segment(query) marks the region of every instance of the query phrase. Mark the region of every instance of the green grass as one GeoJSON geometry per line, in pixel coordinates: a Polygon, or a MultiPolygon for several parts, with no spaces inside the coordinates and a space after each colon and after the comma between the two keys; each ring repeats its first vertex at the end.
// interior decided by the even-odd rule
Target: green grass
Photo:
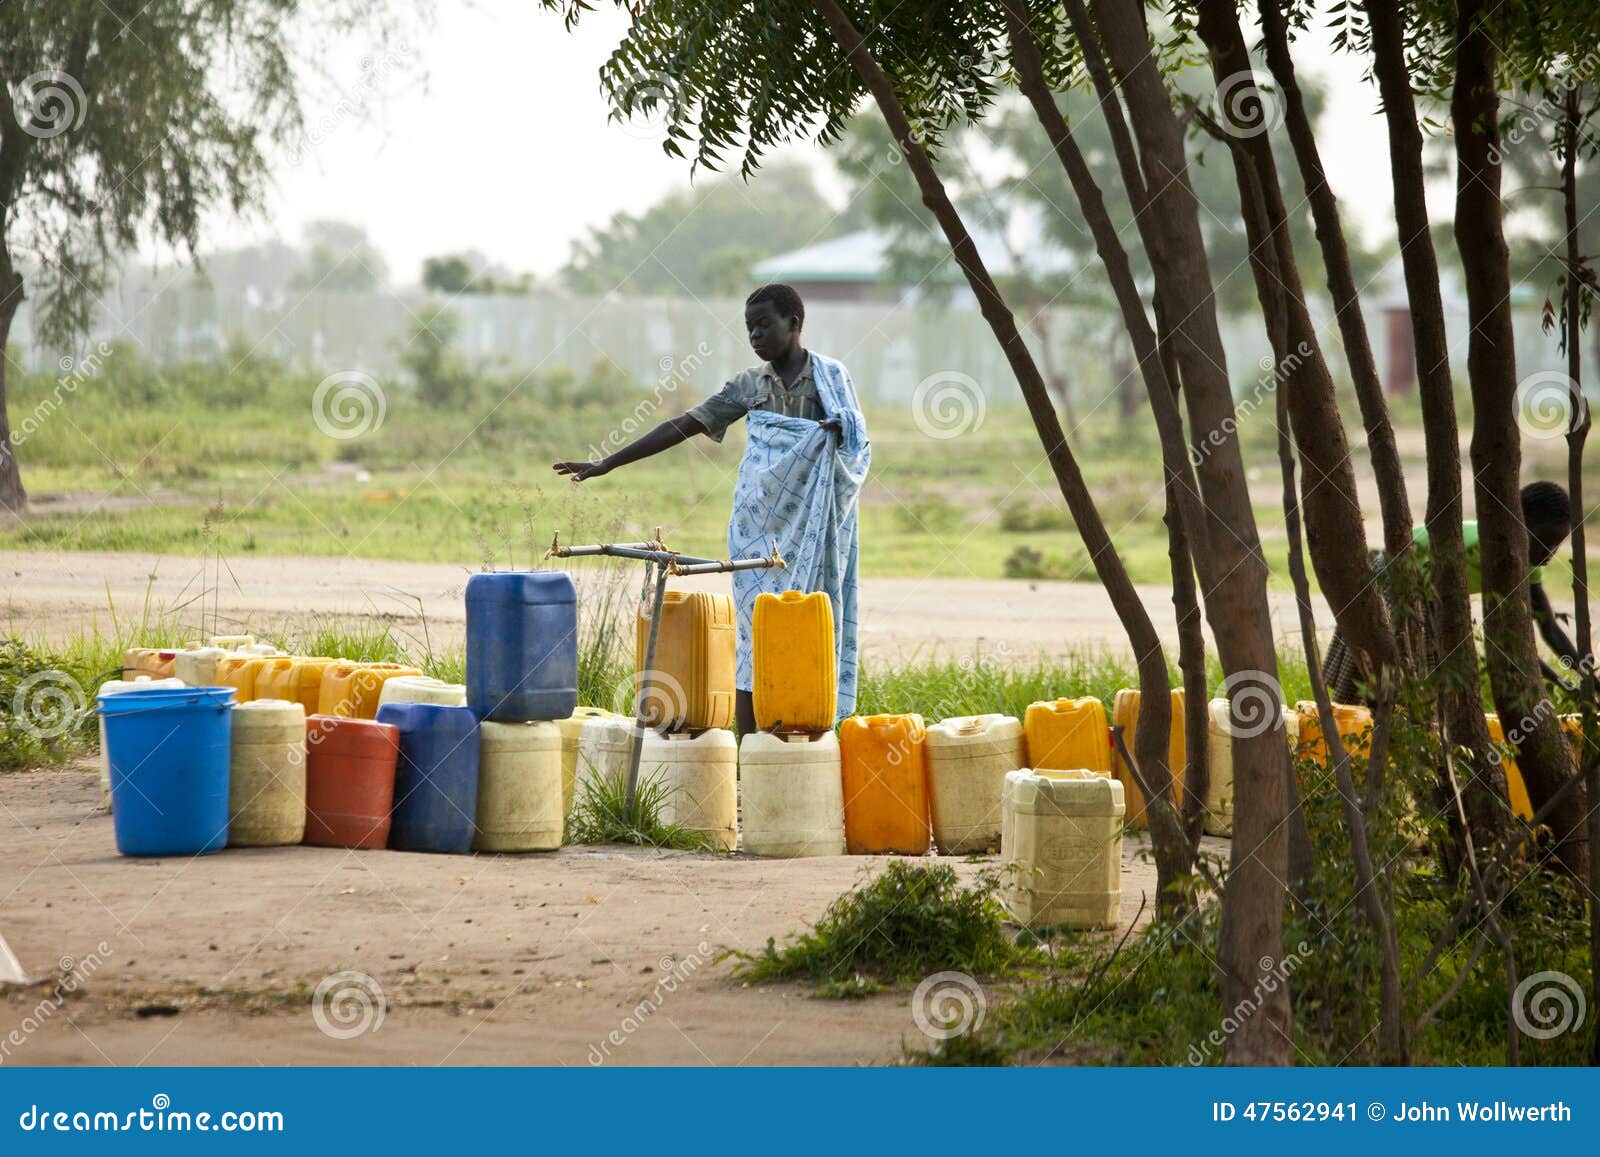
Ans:
{"type": "Polygon", "coordinates": [[[772,938],[760,953],[735,952],[737,976],[752,982],[802,980],[818,986],[821,996],[851,997],[885,984],[917,982],[937,972],[959,971],[975,978],[1011,975],[1025,964],[1041,959],[1038,953],[1019,947],[1002,926],[1006,915],[995,896],[1000,879],[995,872],[982,873],[974,884],[963,884],[950,864],[925,865],[897,858],[853,890],[836,899],[814,926],[780,948],[772,938]]]}

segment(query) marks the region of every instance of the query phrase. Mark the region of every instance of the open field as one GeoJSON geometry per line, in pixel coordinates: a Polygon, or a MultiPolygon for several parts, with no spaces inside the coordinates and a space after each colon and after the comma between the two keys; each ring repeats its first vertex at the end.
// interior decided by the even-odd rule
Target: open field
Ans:
{"type": "MultiPolygon", "coordinates": [[[[406,382],[382,382],[383,410],[341,425],[313,406],[319,379],[254,357],[157,370],[130,348],[118,348],[98,372],[65,397],[49,374],[17,375],[15,411],[46,414],[16,450],[34,504],[26,520],[0,528],[0,548],[55,551],[126,551],[237,562],[255,555],[449,562],[467,567],[528,565],[542,554],[556,530],[568,542],[639,538],[661,525],[678,549],[715,556],[723,553],[727,514],[744,435],[737,425],[721,445],[704,438],[578,487],[558,480],[549,464],[605,452],[713,390],[718,382],[690,382],[663,399],[601,362],[582,380],[563,372],[480,372],[449,407],[424,407],[406,382]]],[[[1027,416],[1004,396],[950,424],[901,402],[868,408],[875,457],[862,498],[862,573],[865,577],[1095,580],[1027,416]]],[[[1165,585],[1169,576],[1158,449],[1147,413],[1120,420],[1109,398],[1079,416],[1069,434],[1102,513],[1136,582],[1165,585]]],[[[1258,397],[1239,425],[1260,532],[1278,589],[1288,590],[1279,481],[1270,411],[1258,397]]],[[[1404,401],[1396,400],[1396,422],[1418,518],[1425,498],[1421,435],[1404,401]]],[[[1565,478],[1560,440],[1527,441],[1524,476],[1565,478]]],[[[1372,544],[1377,545],[1377,503],[1363,449],[1354,459],[1372,544]]],[[[1554,590],[1567,583],[1563,563],[1550,574],[1554,590]]]]}

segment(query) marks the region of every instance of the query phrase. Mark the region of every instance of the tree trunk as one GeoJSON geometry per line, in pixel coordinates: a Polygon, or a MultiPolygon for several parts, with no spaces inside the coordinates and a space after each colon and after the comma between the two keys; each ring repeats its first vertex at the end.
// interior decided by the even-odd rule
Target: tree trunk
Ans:
{"type": "MultiPolygon", "coordinates": [[[[1280,278],[1277,286],[1263,285],[1257,272],[1258,296],[1265,312],[1269,292],[1280,292],[1287,323],[1275,341],[1276,380],[1286,392],[1296,444],[1310,483],[1304,495],[1306,535],[1314,568],[1337,623],[1352,646],[1378,667],[1395,667],[1398,656],[1386,606],[1370,560],[1348,443],[1338,409],[1332,378],[1306,306],[1270,140],[1264,126],[1234,132],[1231,150],[1243,204],[1248,196],[1242,166],[1248,158],[1260,187],[1261,215],[1245,213],[1246,232],[1251,249],[1270,248],[1280,278]]],[[[1219,91],[1232,92],[1232,102],[1254,98],[1264,118],[1265,110],[1252,78],[1252,61],[1239,24],[1234,0],[1197,0],[1198,30],[1207,46],[1219,91]]]]}
{"type": "MultiPolygon", "coordinates": [[[[1193,536],[1212,573],[1202,574],[1206,612],[1228,680],[1234,726],[1235,813],[1231,860],[1224,896],[1218,960],[1225,1013],[1260,1003],[1227,1039],[1228,1064],[1292,1064],[1292,1016],[1287,985],[1262,986],[1263,973],[1282,958],[1284,879],[1287,874],[1286,795],[1288,752],[1282,727],[1276,655],[1265,590],[1267,570],[1256,529],[1237,438],[1236,418],[1195,195],[1188,178],[1182,127],[1172,109],[1137,0],[1095,0],[1096,21],[1118,73],[1140,149],[1148,210],[1137,215],[1139,231],[1173,321],[1173,344],[1179,366],[1204,514],[1193,536]],[[1252,716],[1259,705],[1265,720],[1252,716]]],[[[1114,134],[1121,122],[1109,76],[1081,0],[1068,0],[1068,10],[1114,134]]]]}
{"type": "Polygon", "coordinates": [[[6,356],[11,327],[17,310],[23,298],[23,284],[21,276],[13,269],[8,255],[0,251],[0,508],[18,515],[26,510],[27,500],[13,446],[9,420],[7,373],[10,359],[6,356]]]}
{"type": "MultiPolygon", "coordinates": [[[[1369,455],[1378,491],[1386,553],[1391,561],[1405,557],[1412,545],[1413,523],[1404,475],[1380,377],[1362,311],[1349,251],[1334,192],[1329,184],[1297,77],[1290,49],[1288,29],[1279,0],[1259,0],[1267,63],[1279,85],[1285,105],[1285,123],[1305,187],[1326,272],[1326,277],[1364,426],[1369,455]]],[[[1402,661],[1411,662],[1420,648],[1420,626],[1412,601],[1402,600],[1399,610],[1404,622],[1393,623],[1402,661]]]]}
{"type": "MultiPolygon", "coordinates": [[[[1520,432],[1516,410],[1517,379],[1510,300],[1509,256],[1503,232],[1495,44],[1484,26],[1489,11],[1481,0],[1460,0],[1457,6],[1457,65],[1451,105],[1457,160],[1457,190],[1454,228],[1466,285],[1469,316],[1468,368],[1475,411],[1470,449],[1479,524],[1486,660],[1495,702],[1509,742],[1514,744],[1533,807],[1548,801],[1576,771],[1571,752],[1543,688],[1528,593],[1529,543],[1520,507],[1520,432]]],[[[1557,857],[1575,879],[1584,880],[1585,828],[1582,792],[1573,792],[1551,815],[1557,857]]]]}
{"type": "MultiPolygon", "coordinates": [[[[1288,558],[1302,640],[1320,726],[1330,753],[1350,840],[1351,856],[1356,878],[1356,899],[1378,942],[1380,953],[1380,1056],[1386,1065],[1406,1065],[1409,1057],[1400,978],[1399,952],[1390,910],[1380,890],[1368,840],[1366,816],[1357,795],[1349,754],[1337,727],[1331,700],[1322,672],[1302,546],[1300,508],[1294,452],[1291,445],[1289,401],[1282,390],[1276,398],[1276,438],[1282,483],[1282,499],[1288,543],[1288,558]]],[[[1285,301],[1288,292],[1271,247],[1252,248],[1251,259],[1264,290],[1264,307],[1275,345],[1282,345],[1291,315],[1285,301]]],[[[1237,147],[1245,220],[1263,221],[1267,214],[1262,179],[1252,159],[1237,147]]],[[[1392,716],[1387,698],[1371,743],[1372,758],[1368,786],[1374,799],[1392,716]]]]}
{"type": "MultiPolygon", "coordinates": [[[[1198,598],[1190,540],[1182,515],[1181,487],[1194,485],[1190,477],[1168,471],[1165,520],[1168,527],[1170,561],[1173,578],[1173,600],[1179,637],[1179,664],[1185,695],[1185,743],[1186,761],[1182,818],[1185,831],[1197,849],[1202,835],[1210,785],[1209,746],[1209,689],[1202,615],[1198,598]]],[[[1179,396],[1181,379],[1168,321],[1160,304],[1156,303],[1158,351],[1175,405],[1179,396]]],[[[1291,830],[1291,864],[1294,858],[1291,830]]]]}
{"type": "MultiPolygon", "coordinates": [[[[1462,537],[1463,515],[1459,437],[1437,260],[1430,230],[1419,121],[1405,56],[1403,16],[1390,0],[1365,0],[1372,40],[1373,65],[1387,124],[1396,224],[1411,316],[1419,396],[1424,422],[1428,486],[1426,522],[1430,544],[1429,571],[1436,608],[1436,650],[1425,657],[1425,668],[1433,672],[1427,683],[1438,688],[1446,743],[1468,755],[1461,765],[1467,774],[1461,787],[1470,838],[1482,848],[1500,846],[1508,829],[1509,807],[1503,769],[1493,755],[1483,711],[1462,537]]],[[[1454,797],[1448,769],[1441,764],[1437,793],[1442,805],[1454,797]]]]}
{"type": "MultiPolygon", "coordinates": [[[[1584,287],[1580,274],[1583,257],[1581,253],[1576,168],[1582,125],[1580,86],[1568,86],[1564,99],[1562,190],[1566,235],[1566,267],[1563,338],[1573,409],[1568,435],[1568,484],[1573,513],[1572,560],[1576,646],[1580,655],[1590,659],[1580,669],[1581,752],[1579,763],[1584,768],[1587,799],[1600,801],[1600,735],[1596,734],[1597,676],[1593,660],[1593,637],[1589,606],[1583,490],[1583,452],[1591,422],[1588,407],[1583,404],[1580,338],[1584,287]]],[[[1591,1006],[1600,1010],[1600,854],[1600,808],[1590,808],[1587,814],[1587,842],[1590,849],[1588,887],[1591,970],[1591,1006]]],[[[1600,1064],[1600,1032],[1591,1037],[1590,1065],[1600,1064]]]]}
{"type": "MultiPolygon", "coordinates": [[[[1172,788],[1167,749],[1170,726],[1170,707],[1165,657],[1151,621],[1108,534],[1052,406],[1045,383],[971,237],[907,119],[893,86],[836,0],[813,0],[815,7],[876,102],[915,176],[924,202],[939,223],[1017,380],[1068,507],[1132,646],[1139,675],[1142,703],[1133,749],[1149,798],[1171,801],[1172,788]]],[[[1171,804],[1151,808],[1151,825],[1158,872],[1158,906],[1168,912],[1181,897],[1169,888],[1189,867],[1171,804]]]]}
{"type": "MultiPolygon", "coordinates": [[[[1580,345],[1583,290],[1576,169],[1582,129],[1581,89],[1570,85],[1564,96],[1562,192],[1566,234],[1566,265],[1563,338],[1573,410],[1567,438],[1568,454],[1568,487],[1573,509],[1572,560],[1576,647],[1587,660],[1579,670],[1581,723],[1580,766],[1584,771],[1587,799],[1600,801],[1600,735],[1596,734],[1597,676],[1593,660],[1593,635],[1588,599],[1585,514],[1583,494],[1583,453],[1591,422],[1588,407],[1583,404],[1580,345]]],[[[1588,899],[1591,969],[1591,1005],[1600,1009],[1600,854],[1600,809],[1589,809],[1587,814],[1588,872],[1588,899]]],[[[1590,1065],[1600,1064],[1600,1032],[1591,1040],[1590,1065]]]]}

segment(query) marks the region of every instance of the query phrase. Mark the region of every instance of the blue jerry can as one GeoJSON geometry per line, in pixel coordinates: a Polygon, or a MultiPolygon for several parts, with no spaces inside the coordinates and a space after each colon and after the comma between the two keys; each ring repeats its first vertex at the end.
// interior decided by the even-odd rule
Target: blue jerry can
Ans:
{"type": "Polygon", "coordinates": [[[479,573],[470,577],[465,592],[467,643],[466,680],[468,706],[482,719],[504,722],[563,719],[571,716],[577,705],[577,603],[575,587],[567,573],[556,571],[479,573]]]}
{"type": "Polygon", "coordinates": [[[379,706],[377,722],[394,725],[401,732],[389,845],[398,850],[464,853],[471,851],[476,830],[480,735],[477,718],[469,708],[409,702],[395,702],[379,706]]]}

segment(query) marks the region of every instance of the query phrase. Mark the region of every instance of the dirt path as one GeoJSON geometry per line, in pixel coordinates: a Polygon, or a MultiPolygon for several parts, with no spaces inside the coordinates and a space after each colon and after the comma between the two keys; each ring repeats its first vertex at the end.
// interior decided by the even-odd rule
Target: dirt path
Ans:
{"type": "MultiPolygon", "coordinates": [[[[141,554],[0,551],[0,599],[12,630],[59,636],[96,622],[107,628],[113,605],[120,619],[137,621],[143,607],[178,609],[179,621],[196,626],[217,621],[224,627],[296,623],[319,617],[379,618],[391,623],[399,635],[421,638],[424,622],[434,647],[459,644],[464,630],[463,587],[474,568],[456,565],[331,558],[249,557],[231,560],[221,588],[206,579],[200,560],[141,554]]],[[[1098,584],[1036,581],[868,577],[861,581],[861,645],[870,656],[892,659],[994,652],[1019,658],[1058,654],[1087,645],[1126,649],[1126,641],[1105,592],[1098,584]]],[[[1164,587],[1140,587],[1140,593],[1166,643],[1176,646],[1169,590],[1164,587]]],[[[1281,639],[1299,640],[1291,597],[1274,594],[1271,609],[1281,639]]],[[[686,587],[727,591],[728,576],[675,580],[686,587]]],[[[594,570],[574,564],[580,583],[594,578],[594,570]]],[[[1319,623],[1330,623],[1327,610],[1318,602],[1319,623]]]]}
{"type": "MultiPolygon", "coordinates": [[[[744,857],[578,848],[537,856],[441,856],[312,848],[236,849],[197,859],[133,860],[115,854],[110,817],[95,809],[92,764],[0,776],[0,931],[31,974],[75,973],[82,982],[63,1008],[49,1008],[48,988],[13,989],[0,996],[0,1043],[15,1029],[24,1043],[0,1046],[0,1064],[794,1064],[885,1063],[927,1043],[912,1018],[910,991],[892,991],[861,1001],[821,1001],[795,985],[743,987],[714,956],[725,947],[753,949],[807,925],[881,859],[846,857],[779,862],[744,857]],[[312,1013],[312,994],[323,978],[345,970],[364,972],[380,986],[388,1009],[379,1027],[344,1040],[323,1033],[312,1013]],[[642,1002],[657,1006],[629,1029],[642,1002]]],[[[1154,868],[1130,839],[1124,853],[1123,918],[1131,921],[1154,882],[1154,868]]],[[[951,859],[964,875],[979,867],[951,859]]]]}

